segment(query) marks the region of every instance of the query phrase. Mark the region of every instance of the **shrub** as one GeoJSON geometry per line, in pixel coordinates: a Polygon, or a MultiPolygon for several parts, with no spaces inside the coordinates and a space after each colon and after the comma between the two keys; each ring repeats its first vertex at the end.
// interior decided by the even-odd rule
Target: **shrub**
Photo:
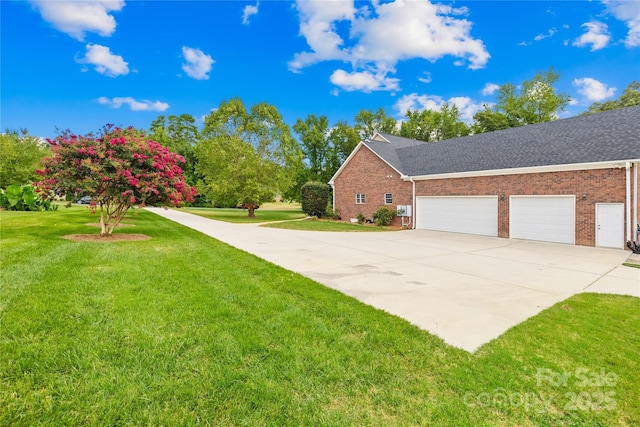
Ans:
{"type": "Polygon", "coordinates": [[[303,185],[301,193],[301,203],[303,212],[310,216],[314,216],[321,217],[325,214],[331,191],[330,185],[319,182],[309,182],[303,185]]]}
{"type": "Polygon", "coordinates": [[[339,211],[337,210],[332,209],[332,208],[331,204],[327,204],[326,212],[325,212],[324,216],[329,219],[335,220],[339,220],[341,219],[339,211]]]}
{"type": "Polygon", "coordinates": [[[386,226],[390,225],[392,221],[395,217],[397,213],[396,211],[386,206],[383,206],[374,213],[373,218],[376,224],[380,226],[386,226]]]}
{"type": "Polygon", "coordinates": [[[57,209],[57,205],[53,205],[50,200],[39,197],[33,185],[29,184],[21,186],[14,184],[8,186],[6,190],[0,190],[0,208],[18,211],[38,211],[53,210],[57,209]]]}
{"type": "Polygon", "coordinates": [[[361,212],[359,212],[357,216],[357,220],[359,224],[363,224],[365,221],[365,217],[363,213],[361,212]]]}

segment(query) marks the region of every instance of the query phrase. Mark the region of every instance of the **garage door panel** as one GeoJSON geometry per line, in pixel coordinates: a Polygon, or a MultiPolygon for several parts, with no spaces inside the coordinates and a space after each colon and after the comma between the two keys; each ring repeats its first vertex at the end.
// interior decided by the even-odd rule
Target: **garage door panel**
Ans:
{"type": "Polygon", "coordinates": [[[498,235],[498,198],[493,196],[479,197],[417,197],[416,202],[416,227],[422,229],[494,236],[498,235]]]}
{"type": "Polygon", "coordinates": [[[510,201],[510,237],[521,239],[573,244],[575,243],[575,196],[511,196],[510,201]]]}

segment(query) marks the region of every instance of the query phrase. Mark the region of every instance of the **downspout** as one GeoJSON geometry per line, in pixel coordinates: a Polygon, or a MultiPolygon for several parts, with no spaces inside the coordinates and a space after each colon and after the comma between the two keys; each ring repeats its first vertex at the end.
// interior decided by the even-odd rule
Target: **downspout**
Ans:
{"type": "Polygon", "coordinates": [[[333,182],[329,182],[330,185],[332,189],[332,208],[334,212],[336,211],[335,200],[335,186],[333,182]]]}
{"type": "Polygon", "coordinates": [[[631,163],[627,161],[625,165],[626,173],[626,221],[627,225],[626,230],[626,241],[631,241],[631,228],[632,230],[631,223],[631,178],[630,171],[631,163]]]}
{"type": "Polygon", "coordinates": [[[415,202],[416,198],[415,194],[416,194],[415,188],[416,190],[415,180],[414,182],[413,177],[410,177],[410,181],[412,184],[412,229],[416,229],[416,204],[415,202]]]}
{"type": "MultiPolygon", "coordinates": [[[[638,170],[640,163],[636,162],[633,166],[634,174],[634,183],[633,198],[634,202],[633,209],[633,218],[634,218],[632,226],[635,231],[639,226],[638,223],[638,204],[639,206],[638,199],[638,170]]],[[[638,232],[636,231],[636,234],[634,234],[634,241],[637,241],[638,237],[638,232]]]]}

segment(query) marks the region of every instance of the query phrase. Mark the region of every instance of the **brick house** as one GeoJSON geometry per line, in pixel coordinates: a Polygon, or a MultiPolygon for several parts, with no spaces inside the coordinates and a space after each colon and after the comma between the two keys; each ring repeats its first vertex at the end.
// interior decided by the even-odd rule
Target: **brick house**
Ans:
{"type": "Polygon", "coordinates": [[[378,133],[358,145],[329,182],[333,189],[334,205],[344,219],[355,218],[360,212],[368,218],[381,206],[404,206],[408,216],[395,218],[395,223],[406,227],[582,245],[623,248],[626,241],[637,241],[638,213],[640,202],[638,198],[638,179],[640,163],[640,105],[605,112],[431,143],[378,133]]]}

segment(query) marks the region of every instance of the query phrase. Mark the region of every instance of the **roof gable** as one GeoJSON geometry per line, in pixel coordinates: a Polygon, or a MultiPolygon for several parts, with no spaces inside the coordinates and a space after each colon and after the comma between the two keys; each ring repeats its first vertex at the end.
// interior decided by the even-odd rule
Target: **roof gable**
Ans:
{"type": "MultiPolygon", "coordinates": [[[[399,169],[392,164],[387,159],[383,157],[375,150],[374,150],[367,144],[362,140],[351,153],[347,159],[343,163],[338,170],[337,170],[329,181],[329,184],[332,185],[337,177],[341,174],[344,169],[360,149],[368,149],[373,152],[373,154],[380,158],[380,160],[388,165],[402,176],[404,175],[399,169]]],[[[380,143],[383,144],[388,145],[388,143],[380,143]]]]}

